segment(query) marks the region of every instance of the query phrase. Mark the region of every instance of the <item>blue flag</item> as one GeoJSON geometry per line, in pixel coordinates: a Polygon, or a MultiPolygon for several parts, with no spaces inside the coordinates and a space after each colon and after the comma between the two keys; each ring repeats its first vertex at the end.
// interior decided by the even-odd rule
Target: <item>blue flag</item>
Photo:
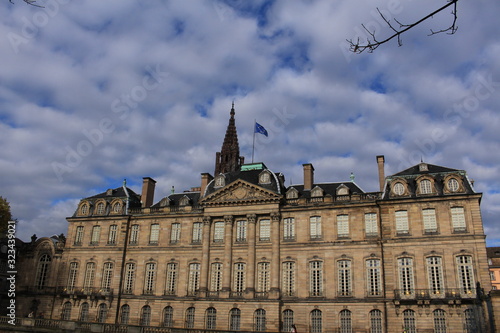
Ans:
{"type": "Polygon", "coordinates": [[[255,133],[259,133],[265,135],[266,137],[268,136],[268,132],[267,131],[263,126],[256,122],[255,125],[255,133]]]}

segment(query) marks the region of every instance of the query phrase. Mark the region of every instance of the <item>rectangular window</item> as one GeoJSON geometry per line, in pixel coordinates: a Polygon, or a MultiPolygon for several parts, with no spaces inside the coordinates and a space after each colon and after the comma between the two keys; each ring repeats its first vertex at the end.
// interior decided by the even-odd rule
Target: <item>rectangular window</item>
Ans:
{"type": "Polygon", "coordinates": [[[444,282],[443,277],[442,258],[434,256],[435,257],[428,257],[426,260],[427,263],[428,277],[430,292],[433,295],[440,296],[444,296],[444,282]]]}
{"type": "Polygon", "coordinates": [[[473,294],[475,289],[474,274],[472,261],[472,257],[467,255],[464,255],[456,257],[457,269],[457,273],[459,282],[460,292],[467,294],[473,294]]]}
{"type": "Polygon", "coordinates": [[[84,286],[83,286],[86,290],[94,286],[95,274],[95,263],[91,262],[89,262],[88,264],[87,262],[86,268],[84,282],[84,286]]]}
{"type": "Polygon", "coordinates": [[[179,223],[172,223],[171,228],[171,233],[170,242],[171,244],[175,244],[179,242],[180,240],[181,224],[179,223]]]}
{"type": "Polygon", "coordinates": [[[200,264],[198,263],[193,263],[189,265],[189,269],[188,290],[188,296],[195,296],[197,293],[199,289],[200,277],[200,264]]]}
{"type": "Polygon", "coordinates": [[[175,263],[168,263],[167,265],[166,280],[166,284],[165,295],[175,295],[176,293],[177,272],[177,264],[175,263]]]}
{"type": "Polygon", "coordinates": [[[84,227],[82,226],[77,226],[76,229],[74,245],[79,246],[83,245],[82,244],[84,231],[84,227]]]}
{"type": "Polygon", "coordinates": [[[271,232],[270,224],[270,220],[268,219],[264,219],[259,221],[259,240],[262,241],[270,241],[270,230],[271,232]]]}
{"type": "Polygon", "coordinates": [[[132,245],[136,245],[138,244],[139,232],[139,225],[137,224],[131,225],[130,238],[129,244],[132,245]]]}
{"type": "Polygon", "coordinates": [[[319,261],[312,261],[309,263],[310,275],[310,296],[323,296],[323,262],[319,261]]]}
{"type": "Polygon", "coordinates": [[[245,285],[245,264],[243,263],[237,263],[235,264],[234,265],[234,270],[233,291],[240,294],[244,291],[245,285]]]}
{"type": "Polygon", "coordinates": [[[405,235],[409,234],[408,214],[406,210],[400,210],[402,211],[397,211],[395,212],[396,226],[396,233],[399,235],[405,235]]]}
{"type": "Polygon", "coordinates": [[[202,240],[202,237],[203,223],[199,222],[195,222],[194,224],[193,222],[192,237],[192,243],[195,244],[201,244],[202,240]]]}
{"type": "Polygon", "coordinates": [[[414,281],[413,264],[413,258],[399,258],[398,261],[399,279],[399,283],[400,287],[401,297],[406,298],[410,297],[415,295],[414,281]]]}
{"type": "Polygon", "coordinates": [[[283,291],[285,296],[295,296],[295,262],[283,262],[283,291]]]}
{"type": "Polygon", "coordinates": [[[351,264],[351,260],[340,260],[337,262],[338,270],[338,296],[352,296],[352,287],[351,264]]]}
{"type": "Polygon", "coordinates": [[[344,214],[342,215],[337,215],[337,234],[339,238],[345,238],[349,237],[349,222],[348,215],[344,214]]]}
{"type": "Polygon", "coordinates": [[[268,292],[270,289],[270,263],[266,262],[262,262],[257,264],[257,275],[258,279],[257,284],[257,292],[268,292]]]}
{"type": "Polygon", "coordinates": [[[295,222],[294,218],[285,218],[284,221],[284,240],[287,241],[294,241],[295,239],[295,222]]]}
{"type": "Polygon", "coordinates": [[[150,231],[149,244],[152,245],[157,245],[159,241],[160,225],[158,224],[151,224],[150,231]]]}
{"type": "Polygon", "coordinates": [[[453,231],[456,232],[466,232],[466,228],[465,217],[464,208],[462,207],[455,207],[451,208],[451,215],[453,231]]]}
{"type": "Polygon", "coordinates": [[[117,225],[111,225],[109,228],[108,241],[108,245],[114,245],[116,244],[117,236],[117,225]]]}
{"type": "Polygon", "coordinates": [[[76,285],[76,281],[78,272],[78,263],[76,262],[71,262],[69,267],[69,271],[67,287],[68,291],[72,292],[74,289],[76,285]]]}
{"type": "Polygon", "coordinates": [[[309,223],[310,227],[310,239],[313,240],[321,239],[322,237],[321,217],[319,216],[312,216],[309,223]]]}
{"type": "Polygon", "coordinates": [[[124,288],[124,293],[127,294],[133,294],[134,281],[135,277],[135,264],[133,263],[128,263],[127,262],[125,271],[124,288]]]}
{"type": "Polygon", "coordinates": [[[240,220],[236,222],[236,242],[246,242],[247,238],[247,221],[243,220],[240,220]]]}
{"type": "Polygon", "coordinates": [[[367,213],[364,215],[365,225],[365,235],[368,237],[374,237],[378,236],[378,227],[377,214],[375,213],[367,213]]]}
{"type": "Polygon", "coordinates": [[[211,282],[210,291],[221,291],[222,287],[222,263],[212,263],[211,268],[211,282]]]}
{"type": "Polygon", "coordinates": [[[496,280],[494,271],[491,271],[489,272],[490,276],[490,280],[495,281],[496,280]]]}
{"type": "Polygon", "coordinates": [[[146,295],[150,295],[154,294],[154,289],[156,270],[156,264],[154,263],[147,263],[146,266],[144,282],[144,288],[143,293],[146,295]]]}
{"type": "Polygon", "coordinates": [[[102,228],[98,225],[94,226],[93,225],[91,237],[91,241],[90,245],[97,245],[99,244],[100,236],[100,228],[102,228]]]}
{"type": "Polygon", "coordinates": [[[422,212],[424,228],[424,232],[427,233],[435,233],[439,230],[437,230],[437,225],[435,209],[423,209],[422,212]]]}
{"type": "Polygon", "coordinates": [[[225,223],[223,222],[215,222],[214,225],[214,230],[213,241],[217,243],[221,243],[224,242],[224,233],[225,223]]]}
{"type": "Polygon", "coordinates": [[[366,261],[367,275],[367,284],[368,296],[380,296],[382,293],[381,268],[381,264],[379,259],[370,259],[366,261]]]}
{"type": "Polygon", "coordinates": [[[101,285],[101,289],[105,292],[109,292],[110,290],[112,280],[113,268],[113,263],[109,262],[105,262],[103,268],[102,278],[101,285]]]}

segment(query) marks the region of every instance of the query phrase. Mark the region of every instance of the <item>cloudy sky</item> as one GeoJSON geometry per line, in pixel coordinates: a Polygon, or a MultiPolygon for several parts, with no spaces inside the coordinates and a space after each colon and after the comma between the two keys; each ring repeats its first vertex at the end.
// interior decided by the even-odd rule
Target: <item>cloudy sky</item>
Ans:
{"type": "Polygon", "coordinates": [[[214,171],[215,152],[221,148],[231,106],[234,100],[241,153],[251,162],[254,119],[268,129],[269,137],[257,136],[254,161],[263,161],[272,171],[285,173],[287,184],[302,182],[302,163],[313,163],[317,182],[346,181],[353,172],[359,185],[367,192],[378,190],[376,155],[386,155],[386,175],[393,174],[421,161],[467,171],[477,191],[483,193],[482,210],[489,246],[500,246],[500,228],[497,217],[500,212],[500,39],[498,20],[500,2],[492,0],[459,1],[457,34],[428,36],[430,31],[448,27],[453,19],[449,9],[403,35],[401,48],[394,40],[371,53],[351,54],[345,39],[366,38],[361,23],[376,31],[381,38],[392,33],[376,12],[377,7],[389,18],[409,23],[445,4],[446,0],[405,0],[179,1],[93,1],[37,0],[45,9],[26,5],[20,0],[0,1],[0,195],[9,200],[14,218],[19,220],[17,236],[26,241],[34,232],[40,237],[67,232],[66,216],[72,216],[80,199],[120,186],[126,177],[128,186],[140,193],[142,177],[149,176],[157,180],[156,202],[169,193],[173,185],[178,192],[200,185],[200,173],[214,171]]]}

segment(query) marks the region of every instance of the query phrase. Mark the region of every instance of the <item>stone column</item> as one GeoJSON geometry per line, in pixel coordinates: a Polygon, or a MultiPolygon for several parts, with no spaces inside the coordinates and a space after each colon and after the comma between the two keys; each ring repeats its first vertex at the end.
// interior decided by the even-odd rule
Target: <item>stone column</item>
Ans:
{"type": "Polygon", "coordinates": [[[200,291],[200,296],[205,297],[208,289],[209,273],[210,261],[209,263],[210,257],[210,227],[211,219],[208,215],[203,218],[202,243],[202,257],[201,268],[200,291]]]}
{"type": "Polygon", "coordinates": [[[271,240],[272,244],[271,265],[271,286],[269,296],[270,299],[278,299],[280,295],[280,272],[281,268],[280,263],[280,214],[277,212],[273,212],[271,215],[271,240]]]}
{"type": "Polygon", "coordinates": [[[228,298],[231,288],[232,259],[232,237],[233,223],[234,219],[232,215],[224,216],[225,227],[224,234],[224,248],[223,271],[223,280],[221,296],[223,298],[228,298]]]}
{"type": "Polygon", "coordinates": [[[256,227],[256,214],[247,214],[248,228],[248,236],[247,243],[248,247],[247,258],[246,284],[245,297],[253,299],[255,290],[255,270],[256,272],[255,263],[255,259],[256,227]]]}

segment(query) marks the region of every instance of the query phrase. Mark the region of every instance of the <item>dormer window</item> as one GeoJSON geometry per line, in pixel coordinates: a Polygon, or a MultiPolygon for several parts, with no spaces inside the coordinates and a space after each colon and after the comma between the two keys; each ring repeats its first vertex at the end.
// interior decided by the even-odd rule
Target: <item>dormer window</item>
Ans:
{"type": "Polygon", "coordinates": [[[298,197],[298,190],[294,189],[296,188],[291,188],[287,191],[286,196],[286,198],[289,199],[297,199],[298,197]]]}
{"type": "Polygon", "coordinates": [[[80,210],[80,215],[88,215],[89,211],[89,205],[86,203],[85,203],[81,205],[80,210]]]}
{"type": "Polygon", "coordinates": [[[341,185],[337,188],[336,193],[338,195],[349,195],[349,188],[345,185],[343,184],[341,185]]]}
{"type": "Polygon", "coordinates": [[[392,189],[393,193],[398,196],[402,196],[405,192],[405,185],[401,182],[397,182],[393,185],[392,189]]]}
{"type": "Polygon", "coordinates": [[[321,187],[316,186],[315,188],[311,190],[311,197],[322,197],[323,195],[323,189],[319,188],[321,187]]]}
{"type": "Polygon", "coordinates": [[[448,181],[448,188],[450,191],[451,192],[457,192],[459,189],[459,185],[458,181],[454,178],[450,178],[448,181]]]}
{"type": "Polygon", "coordinates": [[[268,184],[272,181],[271,180],[270,176],[269,171],[265,170],[259,176],[259,184],[268,184]]]}
{"type": "Polygon", "coordinates": [[[224,175],[220,174],[222,175],[218,175],[215,179],[215,187],[221,187],[225,186],[225,179],[224,175]]]}
{"type": "Polygon", "coordinates": [[[101,202],[97,204],[96,210],[96,214],[99,215],[104,215],[105,211],[105,204],[102,202],[101,202]]]}
{"type": "Polygon", "coordinates": [[[189,201],[190,201],[188,197],[186,196],[182,197],[179,201],[179,205],[181,206],[184,206],[189,205],[189,201]]]}
{"type": "Polygon", "coordinates": [[[122,208],[122,206],[120,202],[117,202],[113,204],[113,213],[120,213],[122,208]]]}

